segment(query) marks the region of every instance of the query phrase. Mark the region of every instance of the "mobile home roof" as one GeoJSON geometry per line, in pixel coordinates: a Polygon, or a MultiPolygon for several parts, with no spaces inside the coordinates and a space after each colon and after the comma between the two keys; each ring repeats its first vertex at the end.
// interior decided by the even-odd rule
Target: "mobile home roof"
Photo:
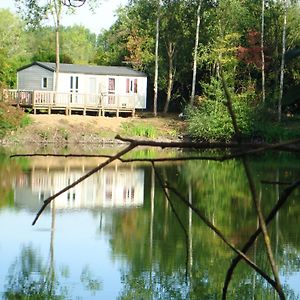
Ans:
{"type": "MultiPolygon", "coordinates": [[[[60,73],[78,73],[83,74],[100,75],[123,76],[142,77],[146,77],[146,74],[142,72],[134,70],[128,67],[120,66],[106,66],[88,65],[70,64],[60,63],[60,73]]],[[[56,64],[49,62],[34,62],[29,65],[27,65],[17,70],[19,71],[23,70],[32,66],[37,65],[50,71],[54,72],[56,68],[56,64]]]]}

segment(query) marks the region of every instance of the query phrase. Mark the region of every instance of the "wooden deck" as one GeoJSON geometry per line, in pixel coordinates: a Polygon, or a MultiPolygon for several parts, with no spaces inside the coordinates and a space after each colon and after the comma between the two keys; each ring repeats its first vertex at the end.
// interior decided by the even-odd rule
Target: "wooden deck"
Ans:
{"type": "Polygon", "coordinates": [[[135,113],[135,95],[99,94],[62,93],[51,91],[29,91],[13,90],[4,90],[2,97],[5,101],[13,105],[27,109],[32,109],[33,113],[42,112],[47,111],[49,115],[54,111],[64,111],[66,115],[70,115],[75,111],[80,112],[84,115],[89,112],[93,112],[100,116],[105,116],[106,113],[114,113],[118,118],[120,113],[131,113],[133,117],[135,113]]]}

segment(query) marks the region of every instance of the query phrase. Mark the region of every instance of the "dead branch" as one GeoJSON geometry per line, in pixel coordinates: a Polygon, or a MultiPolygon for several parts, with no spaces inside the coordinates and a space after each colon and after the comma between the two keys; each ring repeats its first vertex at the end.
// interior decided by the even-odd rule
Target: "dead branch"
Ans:
{"type": "Polygon", "coordinates": [[[291,183],[291,182],[275,181],[261,180],[262,185],[263,184],[278,185],[290,185],[291,183]]]}
{"type": "Polygon", "coordinates": [[[259,223],[263,237],[269,261],[275,280],[277,286],[276,291],[278,292],[280,299],[285,299],[285,298],[279,276],[278,270],[272,250],[270,238],[268,232],[266,223],[258,198],[255,185],[251,171],[247,160],[244,157],[243,162],[248,181],[253,201],[259,221],[259,223]]]}
{"type": "Polygon", "coordinates": [[[155,173],[155,175],[159,182],[161,187],[162,187],[164,194],[170,205],[171,209],[174,214],[176,219],[178,222],[184,233],[186,244],[186,270],[188,270],[188,267],[187,267],[190,254],[189,251],[188,242],[189,244],[189,235],[181,219],[176,210],[169,194],[167,191],[167,188],[164,186],[163,181],[156,168],[154,162],[152,162],[152,166],[155,173]]]}
{"type": "MultiPolygon", "coordinates": [[[[291,194],[296,188],[300,186],[300,178],[299,178],[284,190],[279,198],[277,202],[269,214],[266,219],[266,224],[268,225],[273,219],[275,217],[277,213],[286,202],[291,194]]],[[[233,259],[231,264],[227,272],[223,288],[223,295],[222,299],[226,299],[227,290],[232,276],[236,266],[240,262],[241,258],[242,257],[238,256],[233,259]]],[[[245,253],[249,250],[261,232],[261,228],[259,227],[251,236],[247,242],[242,249],[242,252],[245,253]]]]}
{"type": "Polygon", "coordinates": [[[188,207],[192,209],[196,214],[211,230],[215,232],[218,237],[230,248],[237,254],[251,267],[265,279],[273,288],[277,290],[277,285],[275,281],[271,278],[259,267],[249,258],[241,251],[228,241],[228,240],[217,227],[210,222],[201,211],[183,197],[177,190],[177,189],[172,187],[168,185],[165,186],[170,190],[172,190],[175,195],[188,207]]]}
{"type": "Polygon", "coordinates": [[[165,142],[142,140],[137,140],[130,138],[124,138],[118,135],[114,138],[127,143],[137,143],[138,146],[144,146],[164,148],[179,148],[202,149],[235,149],[239,150],[244,149],[249,149],[251,150],[242,151],[232,155],[233,156],[226,156],[226,159],[232,158],[239,157],[249,154],[253,154],[269,150],[277,150],[295,152],[300,152],[300,147],[296,147],[295,145],[300,144],[300,138],[290,140],[283,142],[272,144],[240,143],[235,142],[231,143],[213,142],[165,142]]]}
{"type": "Polygon", "coordinates": [[[76,8],[83,6],[85,4],[86,0],[62,0],[63,5],[67,6],[68,7],[75,7],[73,8],[77,7],[76,8]]]}
{"type": "MultiPolygon", "coordinates": [[[[276,284],[275,288],[281,300],[285,300],[285,295],[284,295],[279,276],[277,267],[272,250],[270,239],[267,229],[267,226],[259,203],[253,178],[247,161],[245,157],[243,159],[243,163],[247,177],[253,201],[259,221],[260,226],[262,231],[264,241],[268,257],[275,280],[276,284]]],[[[227,105],[228,112],[231,118],[235,133],[236,134],[238,143],[241,144],[241,133],[238,126],[236,117],[235,112],[233,109],[231,94],[230,93],[226,82],[224,76],[221,64],[220,63],[221,77],[223,86],[227,102],[226,107],[227,105]]],[[[226,298],[226,294],[222,296],[226,298]]]]}
{"type": "Polygon", "coordinates": [[[38,212],[32,224],[34,226],[39,217],[47,206],[57,197],[65,192],[78,184],[83,181],[90,176],[103,168],[107,165],[116,160],[117,160],[123,155],[127,153],[136,147],[136,145],[134,142],[127,146],[126,148],[119,152],[115,155],[107,159],[107,160],[91,170],[83,176],[78,179],[55,194],[51,196],[44,201],[43,205],[38,212]]]}
{"type": "Polygon", "coordinates": [[[95,158],[110,158],[113,156],[111,155],[106,155],[98,154],[100,155],[94,154],[61,154],[43,153],[28,153],[26,154],[16,154],[10,155],[10,158],[25,157],[62,157],[66,158],[73,157],[78,157],[95,158]]]}

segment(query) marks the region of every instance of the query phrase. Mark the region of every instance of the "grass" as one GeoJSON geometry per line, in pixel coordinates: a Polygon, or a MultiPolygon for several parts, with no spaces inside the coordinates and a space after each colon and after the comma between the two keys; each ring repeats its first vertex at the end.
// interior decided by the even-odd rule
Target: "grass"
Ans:
{"type": "Polygon", "coordinates": [[[300,117],[298,116],[288,118],[284,118],[280,123],[276,122],[266,122],[262,124],[258,124],[256,130],[256,131],[260,137],[261,136],[266,142],[274,142],[285,141],[293,139],[300,138],[300,117]]]}
{"type": "Polygon", "coordinates": [[[123,136],[124,135],[130,137],[139,137],[154,138],[158,137],[158,132],[156,128],[154,126],[141,123],[122,123],[121,128],[123,136]]]}

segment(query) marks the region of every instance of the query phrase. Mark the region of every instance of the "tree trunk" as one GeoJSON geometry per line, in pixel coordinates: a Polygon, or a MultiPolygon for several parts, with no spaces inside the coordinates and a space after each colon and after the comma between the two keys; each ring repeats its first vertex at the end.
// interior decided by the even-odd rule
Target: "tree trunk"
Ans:
{"type": "Polygon", "coordinates": [[[160,0],[158,0],[158,6],[156,24],[156,36],[155,55],[155,66],[154,85],[154,90],[153,109],[153,113],[156,118],[157,115],[157,107],[158,89],[158,61],[159,55],[158,57],[159,43],[159,31],[160,13],[160,0]]]}
{"type": "Polygon", "coordinates": [[[280,123],[282,116],[282,98],[283,94],[284,74],[285,62],[286,42],[286,37],[287,17],[287,0],[285,0],[283,1],[284,7],[283,25],[282,44],[282,56],[281,60],[280,77],[279,95],[278,104],[278,120],[280,123]]]}
{"type": "Polygon", "coordinates": [[[53,7],[52,10],[52,14],[54,19],[56,38],[56,53],[55,51],[56,57],[56,64],[55,83],[54,90],[56,91],[58,90],[58,86],[60,69],[60,21],[62,9],[62,2],[59,0],[53,0],[52,3],[53,7]]]}
{"type": "Polygon", "coordinates": [[[60,44],[59,29],[60,28],[56,27],[56,59],[56,66],[55,81],[55,85],[54,89],[57,93],[58,88],[58,84],[60,68],[60,44]]]}
{"type": "Polygon", "coordinates": [[[200,13],[202,2],[202,0],[199,0],[197,11],[197,22],[196,29],[195,44],[194,53],[193,70],[192,89],[190,101],[190,104],[193,105],[195,96],[196,77],[197,73],[197,61],[198,51],[199,37],[200,21],[201,21],[200,17],[200,13]]]}
{"type": "Polygon", "coordinates": [[[262,101],[265,102],[265,63],[264,46],[264,32],[265,14],[265,0],[262,0],[262,5],[261,22],[261,51],[262,69],[262,101]]]}
{"type": "Polygon", "coordinates": [[[168,80],[167,92],[167,96],[164,108],[164,113],[167,113],[168,111],[171,98],[172,94],[172,90],[174,81],[174,69],[173,62],[175,50],[175,44],[171,42],[168,42],[167,49],[168,59],[169,63],[168,80]]]}

